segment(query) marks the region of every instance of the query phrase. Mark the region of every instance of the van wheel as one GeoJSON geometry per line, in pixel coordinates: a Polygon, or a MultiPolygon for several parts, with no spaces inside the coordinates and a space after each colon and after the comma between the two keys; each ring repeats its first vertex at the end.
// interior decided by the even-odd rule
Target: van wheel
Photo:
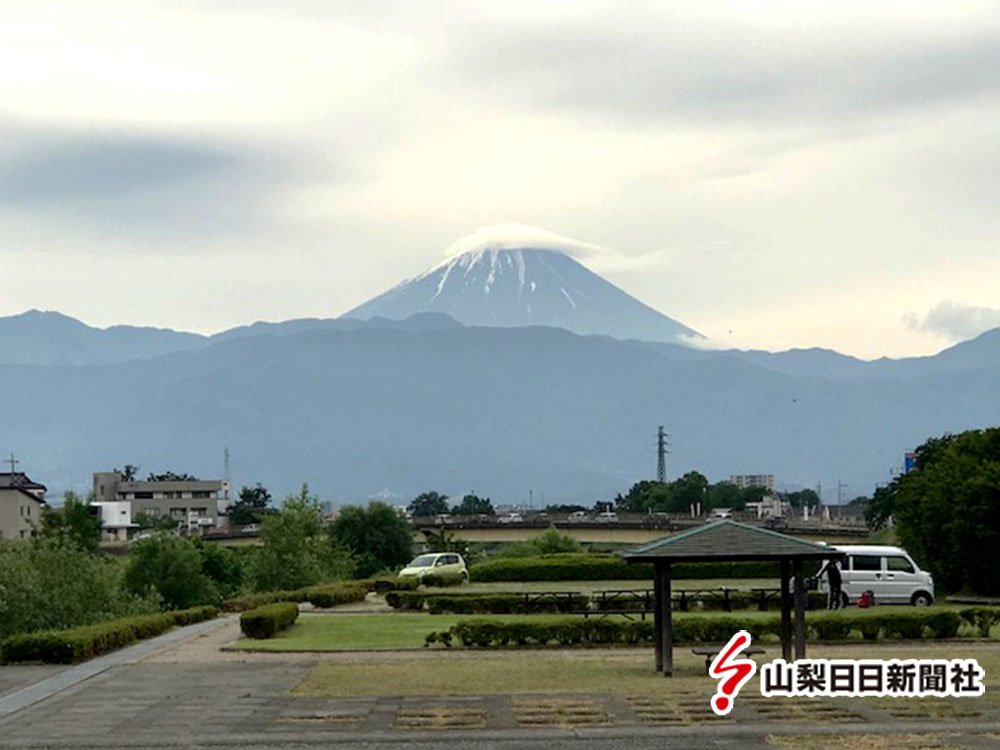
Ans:
{"type": "Polygon", "coordinates": [[[911,599],[911,603],[913,606],[922,607],[930,606],[933,601],[931,595],[926,592],[916,592],[911,599]]]}
{"type": "Polygon", "coordinates": [[[845,608],[849,606],[849,599],[846,593],[841,592],[841,608],[845,608]]]}

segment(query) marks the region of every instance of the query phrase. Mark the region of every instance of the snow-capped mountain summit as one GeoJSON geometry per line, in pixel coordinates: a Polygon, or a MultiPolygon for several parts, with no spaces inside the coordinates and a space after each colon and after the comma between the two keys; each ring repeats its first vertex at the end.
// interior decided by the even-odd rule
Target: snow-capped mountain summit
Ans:
{"type": "Polygon", "coordinates": [[[466,325],[512,327],[537,325],[558,327],[582,334],[605,334],[618,338],[683,343],[701,334],[649,307],[596,274],[571,256],[599,252],[598,248],[537,229],[515,225],[506,225],[477,231],[452,245],[454,256],[425,273],[408,280],[346,313],[344,317],[366,319],[377,316],[399,320],[421,312],[445,313],[466,325]]]}

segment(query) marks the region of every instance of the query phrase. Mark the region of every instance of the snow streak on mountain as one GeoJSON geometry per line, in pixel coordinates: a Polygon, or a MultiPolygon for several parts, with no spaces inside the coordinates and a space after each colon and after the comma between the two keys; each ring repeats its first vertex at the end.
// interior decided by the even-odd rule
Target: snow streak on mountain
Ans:
{"type": "Polygon", "coordinates": [[[445,313],[466,325],[512,327],[537,325],[563,328],[581,334],[604,334],[619,338],[683,343],[701,334],[651,308],[594,273],[571,256],[581,245],[538,230],[518,237],[482,230],[452,246],[463,251],[430,271],[405,282],[346,313],[344,317],[366,319],[377,316],[399,320],[421,312],[445,313]]]}

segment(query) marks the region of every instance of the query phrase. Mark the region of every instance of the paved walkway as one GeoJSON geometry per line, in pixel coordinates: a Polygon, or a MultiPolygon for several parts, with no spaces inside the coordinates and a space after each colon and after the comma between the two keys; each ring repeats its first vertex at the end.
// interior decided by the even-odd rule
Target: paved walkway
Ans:
{"type": "Polygon", "coordinates": [[[315,655],[220,653],[219,647],[234,640],[238,632],[235,617],[185,628],[76,667],[36,673],[42,679],[34,685],[0,698],[6,712],[0,718],[0,747],[99,747],[232,746],[277,747],[339,744],[349,747],[401,746],[483,748],[603,748],[738,747],[742,750],[769,747],[768,737],[822,735],[865,736],[864,747],[996,747],[1000,742],[1000,702],[992,694],[980,699],[911,701],[906,704],[858,699],[773,701],[753,694],[741,695],[732,716],[719,719],[710,712],[707,693],[685,694],[660,701],[637,695],[603,694],[392,696],[392,685],[384,685],[384,696],[365,698],[298,698],[290,692],[321,658],[315,655]],[[872,744],[871,737],[888,732],[920,735],[919,745],[872,744]]]}

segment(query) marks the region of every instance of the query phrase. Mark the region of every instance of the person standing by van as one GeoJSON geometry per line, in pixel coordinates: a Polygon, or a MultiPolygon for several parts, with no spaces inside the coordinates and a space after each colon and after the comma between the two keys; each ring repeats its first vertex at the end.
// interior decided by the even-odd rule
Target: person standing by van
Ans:
{"type": "Polygon", "coordinates": [[[842,585],[842,578],[838,561],[831,558],[820,572],[818,576],[826,575],[828,587],[828,600],[827,609],[837,609],[841,608],[843,604],[842,585]]]}

